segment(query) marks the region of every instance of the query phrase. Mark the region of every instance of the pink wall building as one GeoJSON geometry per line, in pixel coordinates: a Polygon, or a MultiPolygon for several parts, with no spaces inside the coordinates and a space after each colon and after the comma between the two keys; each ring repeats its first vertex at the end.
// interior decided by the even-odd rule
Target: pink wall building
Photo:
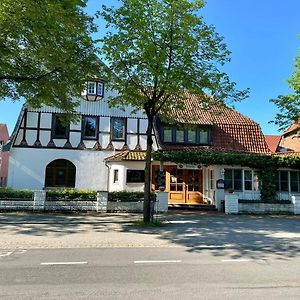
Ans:
{"type": "Polygon", "coordinates": [[[0,186],[6,186],[7,182],[8,171],[9,153],[10,152],[3,152],[2,150],[2,146],[8,141],[9,137],[9,136],[6,124],[0,124],[0,186]]]}

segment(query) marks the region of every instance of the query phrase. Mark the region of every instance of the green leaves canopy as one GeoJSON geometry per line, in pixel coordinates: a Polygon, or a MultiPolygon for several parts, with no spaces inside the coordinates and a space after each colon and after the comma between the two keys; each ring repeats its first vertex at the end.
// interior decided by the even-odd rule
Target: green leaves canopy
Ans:
{"type": "Polygon", "coordinates": [[[206,24],[198,12],[204,6],[204,1],[172,0],[147,0],[143,1],[137,0],[124,0],[121,7],[117,9],[104,7],[100,14],[106,21],[110,30],[102,40],[101,52],[109,67],[107,74],[109,84],[119,92],[119,96],[113,99],[113,104],[129,104],[139,108],[144,108],[148,116],[154,116],[161,108],[165,111],[172,107],[180,107],[185,96],[185,91],[202,95],[208,93],[221,102],[225,100],[239,100],[245,97],[248,92],[235,90],[235,83],[231,82],[226,74],[218,68],[229,60],[229,52],[226,47],[221,36],[216,33],[214,27],[206,24]]]}
{"type": "Polygon", "coordinates": [[[276,114],[274,123],[280,126],[281,129],[285,129],[286,127],[290,125],[291,121],[298,121],[300,114],[300,57],[297,57],[295,64],[296,69],[294,71],[291,77],[288,81],[289,86],[293,91],[293,93],[286,95],[280,95],[275,99],[271,99],[271,102],[275,103],[278,107],[280,112],[276,114]]]}
{"type": "Polygon", "coordinates": [[[37,106],[44,104],[56,106],[70,111],[75,106],[71,96],[79,96],[83,88],[85,76],[88,74],[92,76],[98,70],[96,66],[97,62],[92,39],[90,35],[95,29],[91,18],[86,15],[83,10],[86,4],[84,0],[1,0],[0,5],[0,100],[8,97],[16,100],[23,96],[30,105],[37,106]]]}

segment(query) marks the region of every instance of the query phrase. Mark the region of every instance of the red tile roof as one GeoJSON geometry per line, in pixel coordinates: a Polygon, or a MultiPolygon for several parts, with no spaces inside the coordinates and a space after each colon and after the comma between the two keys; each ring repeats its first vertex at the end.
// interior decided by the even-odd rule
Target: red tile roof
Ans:
{"type": "MultiPolygon", "coordinates": [[[[270,151],[261,130],[260,126],[249,118],[244,116],[231,108],[220,104],[210,98],[208,98],[211,104],[209,109],[205,108],[205,105],[201,105],[201,101],[199,100],[199,96],[193,95],[189,95],[184,101],[185,104],[182,109],[173,109],[168,117],[179,123],[187,124],[210,125],[212,129],[212,144],[208,149],[222,149],[222,151],[226,151],[260,153],[269,153],[270,151]]],[[[175,149],[190,148],[190,146],[172,145],[168,145],[161,143],[161,149],[175,149]]],[[[203,146],[198,146],[197,149],[204,149],[203,146]]]]}
{"type": "Polygon", "coordinates": [[[284,130],[284,135],[286,135],[294,131],[299,129],[300,128],[300,124],[299,123],[296,123],[292,124],[285,132],[284,130]]]}
{"type": "Polygon", "coordinates": [[[281,140],[281,136],[279,135],[265,135],[265,139],[268,146],[271,152],[274,153],[276,152],[279,146],[281,140]]]}
{"type": "Polygon", "coordinates": [[[105,159],[107,161],[144,161],[146,157],[146,152],[144,151],[123,151],[116,154],[105,159]]]}

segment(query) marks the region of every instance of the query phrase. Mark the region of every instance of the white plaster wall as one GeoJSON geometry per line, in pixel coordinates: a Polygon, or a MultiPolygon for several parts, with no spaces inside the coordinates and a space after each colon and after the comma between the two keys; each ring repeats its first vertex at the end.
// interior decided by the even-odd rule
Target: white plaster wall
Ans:
{"type": "Polygon", "coordinates": [[[146,133],[147,129],[148,121],[147,119],[140,119],[140,133],[146,133]]]}
{"type": "Polygon", "coordinates": [[[128,135],[127,138],[127,145],[128,145],[130,150],[133,150],[137,144],[138,139],[137,136],[138,135],[128,135]]]}
{"type": "Polygon", "coordinates": [[[52,114],[48,113],[42,113],[41,116],[40,127],[43,128],[51,128],[52,122],[52,114]]]}
{"type": "Polygon", "coordinates": [[[99,141],[100,139],[100,143],[103,149],[104,149],[108,146],[110,139],[110,135],[108,134],[100,134],[99,141]]]}
{"type": "Polygon", "coordinates": [[[138,120],[136,119],[128,118],[127,121],[127,132],[130,133],[137,133],[137,124],[138,120]]]}
{"type": "Polygon", "coordinates": [[[68,139],[53,139],[54,142],[57,147],[63,147],[65,144],[67,140],[68,139]]]}
{"type": "Polygon", "coordinates": [[[15,141],[15,145],[20,145],[21,142],[23,137],[23,129],[20,129],[15,141]]]}
{"type": "Polygon", "coordinates": [[[82,133],[76,132],[70,132],[69,135],[69,140],[71,144],[73,147],[77,147],[80,142],[81,134],[82,133]]]}
{"type": "Polygon", "coordinates": [[[110,118],[108,117],[100,117],[100,131],[104,131],[109,132],[110,130],[110,118]]]}
{"type": "Polygon", "coordinates": [[[47,146],[47,145],[49,142],[51,138],[51,132],[49,131],[40,131],[40,141],[42,145],[43,146],[47,146]]]}
{"type": "Polygon", "coordinates": [[[102,190],[107,190],[107,183],[108,171],[103,159],[114,154],[110,151],[91,151],[85,150],[81,151],[77,150],[49,149],[12,148],[10,158],[9,165],[8,186],[15,189],[41,189],[44,187],[45,175],[45,168],[50,162],[56,159],[66,159],[71,161],[76,167],[76,179],[75,188],[81,189],[102,190]]]}
{"type": "Polygon", "coordinates": [[[33,145],[35,143],[37,136],[37,130],[26,130],[26,140],[28,144],[29,145],[33,145]]]}
{"type": "Polygon", "coordinates": [[[126,177],[127,171],[128,169],[133,170],[144,170],[145,166],[145,162],[136,161],[132,161],[130,162],[112,162],[108,163],[110,169],[109,174],[109,191],[120,191],[124,190],[129,191],[138,191],[143,192],[144,190],[144,183],[130,183],[126,184],[126,177]],[[116,170],[116,168],[119,172],[119,178],[118,183],[114,183],[113,180],[114,170],[116,170]]]}
{"type": "Polygon", "coordinates": [[[38,119],[38,113],[34,112],[28,112],[27,115],[27,127],[37,127],[38,119]]]}
{"type": "Polygon", "coordinates": [[[70,123],[70,130],[81,130],[81,121],[80,121],[76,123],[70,123]]]}

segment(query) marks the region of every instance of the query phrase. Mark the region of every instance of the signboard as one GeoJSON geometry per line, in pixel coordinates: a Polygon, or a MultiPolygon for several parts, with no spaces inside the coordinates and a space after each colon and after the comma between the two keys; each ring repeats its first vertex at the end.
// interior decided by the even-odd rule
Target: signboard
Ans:
{"type": "Polygon", "coordinates": [[[225,185],[224,184],[224,180],[223,179],[219,179],[216,181],[216,185],[217,189],[224,189],[225,185]]]}
{"type": "Polygon", "coordinates": [[[199,170],[203,167],[199,164],[187,164],[179,163],[178,165],[177,163],[177,168],[180,169],[186,169],[195,170],[199,170]]]}

